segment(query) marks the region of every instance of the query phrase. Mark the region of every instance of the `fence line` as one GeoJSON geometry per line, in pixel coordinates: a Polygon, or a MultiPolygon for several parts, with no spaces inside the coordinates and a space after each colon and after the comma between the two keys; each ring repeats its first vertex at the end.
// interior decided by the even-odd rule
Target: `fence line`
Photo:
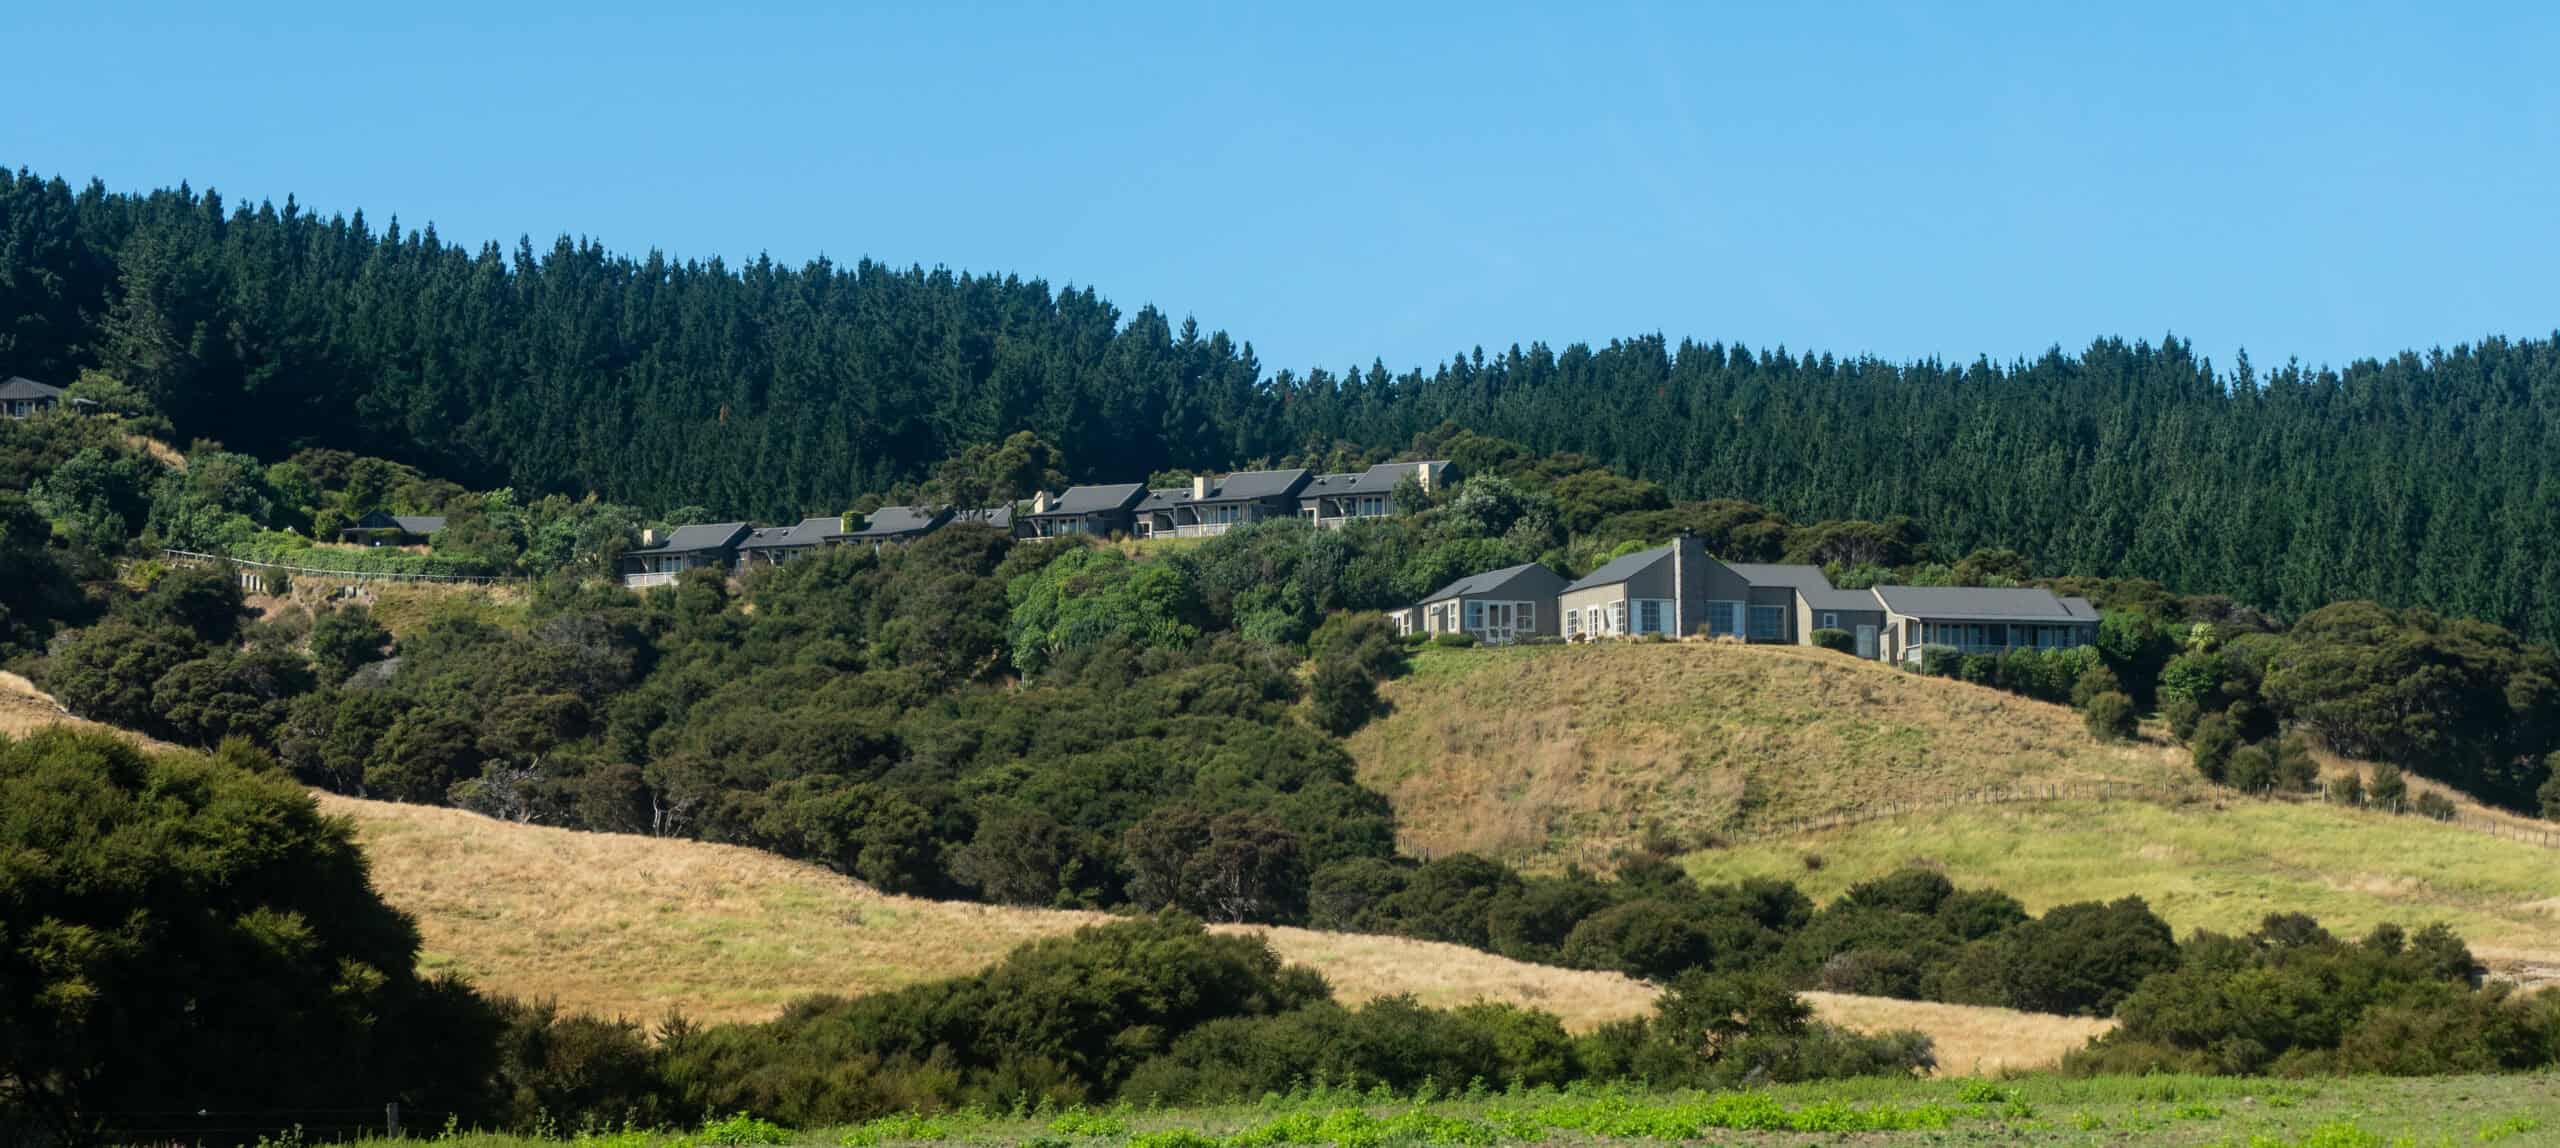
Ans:
{"type": "MultiPolygon", "coordinates": [[[[1753,831],[1717,834],[1725,841],[1741,843],[1780,840],[1895,818],[1978,805],[2134,800],[2165,806],[2212,801],[2275,801],[2297,804],[2340,805],[2344,808],[2400,816],[2424,816],[2411,813],[2411,803],[2405,800],[2387,806],[2371,803],[2348,805],[2332,801],[2325,789],[2306,794],[2251,794],[2210,783],[2191,788],[2171,788],[2124,782],[2085,782],[1985,788],[1955,798],[1928,802],[1898,802],[1814,817],[1799,817],[1753,831]]],[[[2440,822],[2474,832],[2549,848],[2560,848],[2560,828],[2529,827],[2473,813],[2458,812],[2440,822]]]]}
{"type": "Polygon", "coordinates": [[[297,575],[305,574],[362,581],[420,581],[446,583],[495,585],[517,582],[523,579],[494,576],[481,576],[373,571],[355,571],[308,567],[235,558],[226,556],[164,548],[160,552],[165,556],[195,561],[211,561],[249,568],[275,570],[297,575]]]}

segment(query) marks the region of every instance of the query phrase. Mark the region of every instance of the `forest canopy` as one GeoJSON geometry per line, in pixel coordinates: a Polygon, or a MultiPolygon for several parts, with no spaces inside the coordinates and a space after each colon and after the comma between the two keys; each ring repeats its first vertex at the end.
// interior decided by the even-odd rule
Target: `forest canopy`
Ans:
{"type": "Polygon", "coordinates": [[[2350,598],[2493,621],[2545,640],[2560,633],[2560,334],[2396,354],[2339,368],[2213,366],[2183,342],[2109,339],[2007,363],[1896,362],[1643,335],[1595,346],[1474,349],[1428,369],[1263,369],[1249,343],[1147,307],[1125,315],[1091,288],[870,263],[699,262],[617,255],[592,239],[470,247],[422,230],[178,189],[122,194],[19,171],[0,190],[0,370],[63,382],[85,377],[158,405],[181,432],[272,459],[314,444],[383,456],[474,486],[774,519],[838,511],[861,495],[928,478],[944,459],[1027,428],[1060,448],[1069,479],[1115,479],[1284,459],[1315,465],[1386,454],[1449,422],[1541,452],[1576,452],[1675,499],[1747,498],[1801,521],[1917,519],[1949,554],[2001,546],[2031,557],[2035,574],[2142,577],[2296,616],[2350,598]]]}

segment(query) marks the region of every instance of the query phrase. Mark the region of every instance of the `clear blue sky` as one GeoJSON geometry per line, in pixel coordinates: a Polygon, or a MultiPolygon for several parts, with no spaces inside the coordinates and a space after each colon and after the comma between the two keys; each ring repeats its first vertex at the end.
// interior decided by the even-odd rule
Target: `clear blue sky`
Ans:
{"type": "Polygon", "coordinates": [[[0,18],[13,111],[0,119],[0,163],[129,189],[177,183],[436,227],[450,241],[585,234],[618,249],[698,257],[864,257],[1093,285],[1128,312],[1147,302],[1254,341],[1266,368],[1428,363],[1464,349],[1658,332],[1849,353],[2007,359],[2108,334],[2188,337],[2223,366],[2243,346],[2263,368],[2294,354],[2317,363],[2560,327],[2560,5],[2110,5],[1708,6],[1292,5],[769,7],[631,2],[557,19],[522,1],[500,5],[16,5],[0,18]]]}

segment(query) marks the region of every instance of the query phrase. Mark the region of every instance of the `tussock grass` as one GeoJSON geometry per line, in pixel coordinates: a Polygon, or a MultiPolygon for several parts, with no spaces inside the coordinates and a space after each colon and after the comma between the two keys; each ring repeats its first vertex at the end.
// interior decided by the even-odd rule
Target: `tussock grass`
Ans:
{"type": "Polygon", "coordinates": [[[2335,932],[2352,936],[2386,921],[2414,927],[2441,920],[2456,928],[2482,957],[2507,969],[2560,965],[2560,852],[2409,817],[2310,804],[2241,800],[2180,805],[2077,802],[1942,810],[1796,837],[1691,853],[1684,864],[1703,881],[1765,875],[1793,881],[1818,900],[1828,900],[1850,885],[1913,863],[1938,868],[1958,884],[1995,886],[2040,912],[2056,904],[2137,895],[2180,930],[2246,931],[2271,911],[2306,911],[2335,932]],[[1807,854],[1821,858],[1820,869],[1808,869],[1807,854]]]}
{"type": "Polygon", "coordinates": [[[1871,812],[1889,804],[1941,802],[1990,787],[2117,781],[2174,790],[2201,789],[2181,751],[2157,740],[2113,747],[2095,743],[2072,710],[1967,683],[1922,677],[1838,654],[1804,648],[1682,642],[1419,651],[1413,673],[1383,690],[1394,710],[1348,740],[1364,782],[1391,796],[1400,812],[1406,849],[1429,856],[1470,850],[1529,864],[1601,864],[1657,827],[1694,842],[1710,833],[1760,830],[1803,818],[1871,812]]]}

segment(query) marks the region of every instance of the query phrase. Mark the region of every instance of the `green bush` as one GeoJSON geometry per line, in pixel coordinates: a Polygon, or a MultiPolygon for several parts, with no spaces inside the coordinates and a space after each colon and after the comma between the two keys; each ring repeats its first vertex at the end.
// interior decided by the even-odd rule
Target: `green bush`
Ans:
{"type": "Polygon", "coordinates": [[[1430,639],[1432,645],[1447,648],[1469,648],[1478,644],[1476,637],[1472,634],[1461,631],[1437,634],[1430,639]]]}
{"type": "Polygon", "coordinates": [[[2190,743],[2205,713],[2192,697],[2179,696],[2165,699],[2161,705],[2161,714],[2172,737],[2181,743],[2190,743]]]}
{"type": "Polygon", "coordinates": [[[2199,720],[2189,743],[2191,759],[2198,772],[2207,779],[2219,783],[2226,781],[2231,758],[2240,746],[2239,734],[2234,724],[2224,714],[2208,714],[2199,720]]]}
{"type": "Polygon", "coordinates": [[[2267,792],[2274,787],[2276,779],[2272,757],[2262,745],[2242,745],[2231,754],[2224,768],[2224,783],[2244,793],[2259,794],[2267,792]]]}
{"type": "Polygon", "coordinates": [[[1561,960],[1569,966],[1618,972],[1649,979],[1666,979],[1712,962],[1715,950],[1709,937],[1682,907],[1656,900],[1634,900],[1594,913],[1574,927],[1561,946],[1561,960]]]}
{"type": "Polygon", "coordinates": [[[473,1120],[492,1061],[495,1022],[486,1006],[457,983],[419,979],[416,926],[374,894],[348,823],[322,815],[306,791],[275,772],[251,772],[186,753],[146,755],[117,735],[53,727],[16,740],[0,735],[0,858],[8,894],[0,897],[0,1075],[0,1127],[36,1126],[36,1141],[149,1139],[116,1130],[166,1128],[169,1110],[289,1110],[343,1107],[352,1096],[434,1102],[473,1120]]]}
{"type": "Polygon", "coordinates": [[[1845,653],[1853,653],[1855,649],[1855,639],[1850,631],[1834,628],[1823,628],[1812,630],[1808,637],[1812,645],[1822,649],[1845,653]]]}
{"type": "Polygon", "coordinates": [[[1957,676],[1964,681],[1987,685],[1995,683],[1999,675],[2000,659],[1990,655],[1980,654],[1966,654],[1957,662],[1957,676]]]}
{"type": "Polygon", "coordinates": [[[2137,731],[2137,718],[2132,698],[2120,692],[2107,692],[2092,696],[2083,708],[2084,721],[2091,736],[2103,742],[2118,742],[2130,740],[2137,731]]]}
{"type": "Polygon", "coordinates": [[[2331,802],[2349,806],[2360,806],[2364,804],[2367,796],[2360,773],[2351,772],[2331,781],[2327,788],[2328,797],[2331,802]]]}
{"type": "Polygon", "coordinates": [[[2458,815],[2458,809],[2452,801],[2439,792],[2430,790],[2422,793],[2411,803],[2411,810],[2421,816],[2440,821],[2451,821],[2458,815]]]}
{"type": "Polygon", "coordinates": [[[2407,800],[2408,788],[2403,772],[2396,765],[2382,763],[2376,765],[2366,786],[2367,799],[2371,804],[2395,812],[2402,811],[2407,800]]]}
{"type": "Polygon", "coordinates": [[[1311,678],[1312,716],[1317,727],[1337,737],[1350,735],[1384,709],[1374,679],[1356,663],[1344,657],[1327,657],[1319,662],[1311,678]]]}
{"type": "Polygon", "coordinates": [[[1921,646],[1918,670],[1922,675],[1938,677],[1954,677],[1958,675],[1963,657],[1960,651],[1950,646],[1929,644],[1921,646]]]}

